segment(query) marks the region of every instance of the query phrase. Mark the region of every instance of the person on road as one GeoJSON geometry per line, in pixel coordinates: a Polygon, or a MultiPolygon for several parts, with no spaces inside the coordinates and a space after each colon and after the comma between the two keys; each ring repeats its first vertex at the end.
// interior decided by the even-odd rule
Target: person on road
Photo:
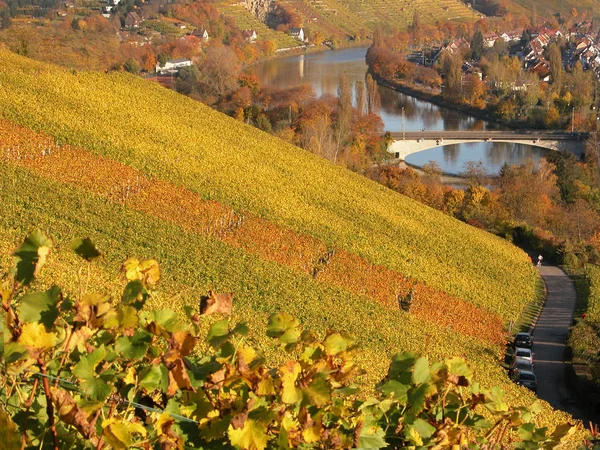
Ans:
{"type": "Polygon", "coordinates": [[[542,264],[543,256],[540,254],[539,256],[538,254],[538,258],[537,265],[535,266],[540,267],[542,264]]]}

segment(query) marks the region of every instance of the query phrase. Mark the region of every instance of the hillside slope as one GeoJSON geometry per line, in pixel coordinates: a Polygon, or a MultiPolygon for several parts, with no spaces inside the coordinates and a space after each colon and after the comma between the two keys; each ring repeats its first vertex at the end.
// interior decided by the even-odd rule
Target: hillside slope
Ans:
{"type": "MultiPolygon", "coordinates": [[[[90,269],[89,287],[116,293],[123,287],[113,285],[119,263],[129,256],[158,258],[164,273],[160,294],[152,300],[152,307],[198,308],[198,298],[211,290],[234,293],[233,321],[247,321],[251,331],[249,338],[273,361],[282,356],[264,337],[263,328],[270,313],[286,310],[320,334],[329,329],[345,330],[358,336],[364,351],[359,362],[368,371],[361,382],[370,387],[384,375],[390,355],[405,350],[429,354],[433,359],[462,354],[469,360],[483,386],[501,385],[508,393],[508,400],[518,405],[533,402],[533,394],[509,382],[500,362],[502,324],[516,316],[533,296],[535,273],[525,255],[508,243],[452,219],[323,160],[167,90],[123,74],[75,73],[0,51],[3,66],[0,71],[0,267],[9,267],[11,250],[33,226],[39,226],[60,243],[39,281],[44,286],[57,281],[74,293],[81,287],[75,259],[66,247],[72,238],[88,236],[104,251],[104,258],[90,269]],[[408,313],[398,307],[398,297],[414,300],[408,313]]],[[[541,422],[549,425],[566,419],[546,405],[541,422]]]]}
{"type": "Polygon", "coordinates": [[[393,270],[499,314],[506,322],[517,318],[526,302],[533,298],[535,277],[527,256],[506,242],[457,221],[350,172],[214,111],[195,101],[123,73],[108,74],[72,72],[17,56],[5,50],[0,50],[0,57],[4,63],[0,70],[0,117],[46,132],[60,142],[67,142],[122,162],[150,177],[155,177],[188,188],[207,200],[215,200],[238,211],[250,213],[300,233],[319,238],[329,248],[340,248],[364,258],[372,264],[393,270]]]}
{"type": "MultiPolygon", "coordinates": [[[[405,29],[412,24],[413,18],[415,13],[419,14],[421,22],[433,24],[440,21],[452,20],[457,21],[472,21],[477,20],[479,14],[466,6],[463,2],[456,0],[419,0],[415,1],[403,0],[396,1],[376,0],[365,1],[361,0],[282,0],[281,3],[287,6],[301,18],[303,27],[311,33],[319,32],[324,39],[329,39],[337,35],[338,38],[349,36],[355,37],[365,33],[369,34],[377,25],[397,29],[405,29]]],[[[224,15],[235,18],[237,23],[249,23],[240,11],[244,8],[228,0],[215,3],[216,8],[224,15]]],[[[244,10],[246,16],[250,17],[251,13],[244,10]]]]}

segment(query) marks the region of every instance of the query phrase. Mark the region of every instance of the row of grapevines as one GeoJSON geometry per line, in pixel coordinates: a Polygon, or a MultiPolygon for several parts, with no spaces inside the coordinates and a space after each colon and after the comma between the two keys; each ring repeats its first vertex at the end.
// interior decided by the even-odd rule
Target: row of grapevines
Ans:
{"type": "Polygon", "coordinates": [[[0,50],[3,63],[0,69],[0,116],[48,133],[59,141],[86,148],[135,168],[148,177],[155,177],[189,189],[203,197],[317,238],[329,248],[340,248],[365,258],[374,265],[388,268],[497,313],[506,321],[517,318],[525,305],[533,298],[536,276],[524,254],[500,239],[467,226],[356,175],[218,113],[194,101],[125,74],[73,73],[0,50]]]}
{"type": "Polygon", "coordinates": [[[343,287],[357,293],[375,298],[389,307],[400,306],[405,302],[406,310],[420,318],[444,327],[448,327],[464,335],[476,337],[500,345],[504,342],[504,336],[502,320],[498,315],[477,307],[465,301],[418,282],[406,278],[394,271],[381,267],[374,266],[362,258],[342,250],[336,251],[316,279],[343,287]]]}
{"type": "MultiPolygon", "coordinates": [[[[580,438],[581,429],[566,422],[550,431],[535,425],[535,415],[542,411],[539,403],[526,407],[508,405],[501,389],[484,390],[473,381],[473,373],[459,357],[431,363],[428,358],[408,353],[395,355],[383,380],[378,384],[375,396],[367,397],[352,383],[361,370],[355,361],[360,348],[349,334],[329,331],[322,340],[287,313],[271,314],[265,333],[292,354],[282,365],[268,366],[261,352],[245,341],[249,330],[245,324],[231,325],[228,319],[215,321],[205,337],[212,350],[199,352],[199,325],[205,320],[191,308],[185,324],[171,309],[149,310],[145,307],[162,275],[157,261],[130,258],[122,264],[127,283],[117,301],[102,291],[83,289],[76,296],[67,295],[57,283],[45,290],[28,289],[43,269],[55,243],[37,229],[14,251],[14,270],[3,277],[0,294],[6,341],[1,343],[0,387],[3,400],[0,413],[3,435],[2,447],[8,450],[23,448],[144,449],[223,448],[262,450],[269,448],[344,448],[464,447],[484,449],[509,446],[517,435],[520,447],[552,449],[580,438]]],[[[89,264],[102,254],[89,238],[73,240],[70,247],[89,264]]]]}
{"type": "MultiPolygon", "coordinates": [[[[168,305],[183,313],[184,306],[196,307],[198,303],[196,292],[235,292],[233,320],[248,322],[251,341],[256,342],[270,360],[279,361],[280,355],[260,335],[260,325],[270,313],[285,310],[297,317],[316,331],[322,333],[331,328],[342,329],[359,336],[365,351],[359,362],[367,371],[362,383],[372,386],[385,369],[385,361],[396,351],[427,352],[432,358],[443,358],[449,355],[464,355],[474,367],[476,378],[485,386],[502,385],[508,391],[511,401],[528,402],[533,398],[530,392],[512,385],[498,364],[496,346],[434,325],[396,308],[382,307],[381,303],[316,280],[311,276],[261,259],[225,244],[213,237],[187,231],[173,224],[133,210],[126,206],[69,186],[41,178],[16,166],[0,165],[0,194],[4,211],[0,218],[0,244],[7,245],[29,230],[30,223],[37,223],[61,241],[70,241],[74,235],[88,234],[107,253],[100,266],[92,268],[93,282],[98,284],[97,288],[113,292],[116,288],[109,282],[115,275],[109,268],[132,255],[153,256],[160,260],[167,273],[163,280],[164,291],[179,293],[175,297],[156,296],[149,305],[158,309],[168,305]]],[[[56,253],[64,264],[48,275],[60,280],[69,292],[79,292],[81,282],[71,264],[76,264],[59,248],[56,253]]],[[[548,408],[543,417],[553,423],[558,416],[548,408]]],[[[47,287],[52,279],[43,277],[40,282],[47,287]]]]}
{"type": "Polygon", "coordinates": [[[223,238],[226,242],[267,259],[317,276],[320,280],[378,300],[392,308],[398,306],[398,298],[406,296],[409,290],[417,288],[412,312],[441,326],[448,326],[464,334],[490,340],[497,343],[502,343],[502,322],[494,313],[487,313],[468,303],[406,278],[393,270],[375,266],[364,259],[341,250],[328,259],[326,246],[317,240],[250,215],[244,217],[213,201],[205,201],[193,192],[165,182],[149,180],[133,169],[106,158],[99,157],[72,146],[54,147],[51,152],[48,142],[51,138],[16,125],[0,120],[0,152],[6,149],[7,156],[14,152],[8,150],[17,148],[24,158],[7,158],[54,179],[75,184],[100,194],[127,201],[129,206],[201,233],[211,233],[223,238]],[[37,142],[43,142],[47,149],[39,153],[37,142]],[[29,144],[22,142],[25,136],[32,136],[29,144]]]}
{"type": "Polygon", "coordinates": [[[589,293],[587,301],[588,301],[586,313],[586,318],[593,322],[600,323],[600,267],[592,265],[586,265],[585,272],[589,285],[589,293]]]}

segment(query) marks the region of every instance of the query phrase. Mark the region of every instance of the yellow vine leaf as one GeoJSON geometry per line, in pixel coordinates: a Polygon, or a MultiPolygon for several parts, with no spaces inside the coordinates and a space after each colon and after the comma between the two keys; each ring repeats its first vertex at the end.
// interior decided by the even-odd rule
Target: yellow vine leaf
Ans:
{"type": "Polygon", "coordinates": [[[243,428],[236,430],[230,425],[228,430],[228,434],[231,444],[245,450],[263,450],[267,445],[267,436],[265,432],[266,428],[265,426],[249,418],[245,423],[243,428]]]}
{"type": "Polygon", "coordinates": [[[27,323],[23,325],[22,331],[19,337],[18,342],[26,347],[29,347],[41,350],[50,349],[56,345],[57,338],[55,334],[47,332],[43,324],[35,322],[33,323],[27,323]]]}

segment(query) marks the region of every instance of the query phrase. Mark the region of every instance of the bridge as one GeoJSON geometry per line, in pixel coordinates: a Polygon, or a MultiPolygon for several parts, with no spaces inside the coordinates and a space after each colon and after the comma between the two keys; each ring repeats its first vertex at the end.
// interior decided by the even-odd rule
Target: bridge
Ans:
{"type": "Polygon", "coordinates": [[[399,158],[403,159],[410,154],[438,146],[471,142],[483,142],[488,141],[517,143],[540,147],[557,151],[568,151],[580,156],[584,151],[584,142],[587,137],[586,133],[570,133],[560,130],[510,130],[470,131],[436,131],[427,130],[421,131],[391,132],[393,142],[388,150],[399,158]]]}

